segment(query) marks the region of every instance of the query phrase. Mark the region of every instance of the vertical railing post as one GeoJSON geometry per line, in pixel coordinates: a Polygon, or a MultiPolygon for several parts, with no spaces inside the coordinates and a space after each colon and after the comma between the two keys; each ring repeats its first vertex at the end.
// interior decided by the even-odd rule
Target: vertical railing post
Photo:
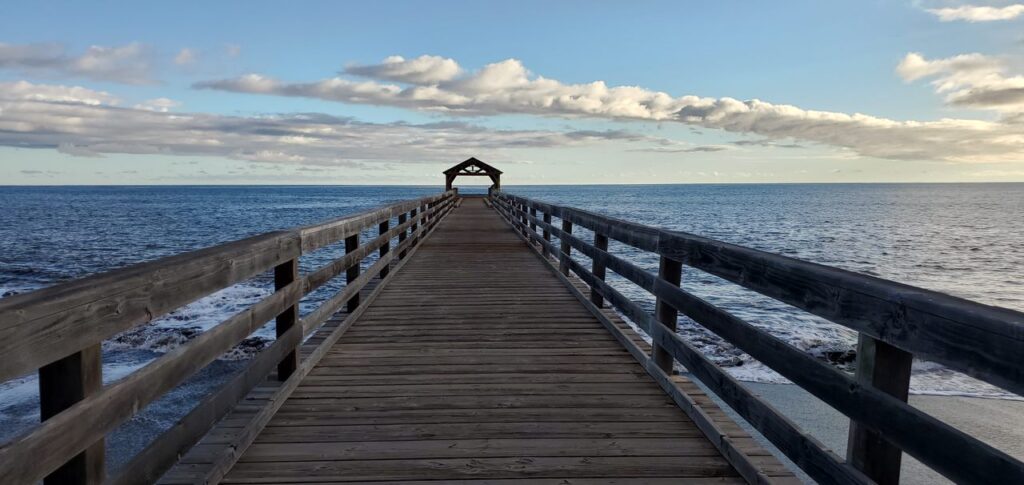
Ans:
{"type": "MultiPolygon", "coordinates": [[[[274,267],[274,283],[275,291],[279,291],[298,279],[298,259],[292,259],[274,267]]],[[[275,318],[275,331],[278,339],[282,336],[299,321],[299,309],[297,304],[286,309],[275,318]]],[[[290,377],[297,368],[298,364],[298,354],[294,349],[282,359],[277,368],[278,380],[283,381],[290,377]]]]}
{"type": "MultiPolygon", "coordinates": [[[[96,344],[45,366],[39,369],[40,411],[41,420],[46,421],[79,401],[99,391],[102,387],[102,365],[101,344],[96,344]]],[[[49,475],[44,480],[44,485],[69,484],[84,485],[101,484],[105,478],[105,442],[101,439],[87,448],[49,475]]]]}
{"type": "Polygon", "coordinates": [[[530,228],[533,233],[536,233],[537,227],[537,225],[535,221],[537,216],[537,212],[536,208],[531,207],[529,210],[529,214],[533,218],[530,222],[530,228]]]}
{"type": "MultiPolygon", "coordinates": [[[[545,213],[543,216],[543,221],[549,226],[545,226],[543,230],[543,239],[548,242],[552,241],[551,240],[551,234],[549,228],[552,221],[552,217],[550,213],[545,213]]],[[[542,254],[546,259],[549,255],[548,245],[542,245],[542,254]]]]}
{"type": "MultiPolygon", "coordinates": [[[[859,383],[872,386],[905,402],[908,398],[910,378],[913,358],[912,354],[869,336],[860,333],[857,350],[857,364],[855,377],[859,383]]],[[[902,450],[886,440],[879,433],[851,420],[848,438],[847,461],[880,485],[899,484],[902,450]]]]}
{"type": "MultiPolygon", "coordinates": [[[[379,258],[382,259],[390,252],[390,248],[391,242],[389,237],[379,249],[379,258]]],[[[384,236],[390,229],[390,218],[378,224],[378,232],[380,236],[384,236]]],[[[381,269],[379,276],[382,279],[389,275],[390,267],[390,263],[381,269]]]]}
{"type": "MultiPolygon", "coordinates": [[[[606,266],[595,257],[592,261],[592,274],[599,280],[604,281],[606,276],[606,266]]],[[[608,245],[608,237],[595,231],[594,236],[594,247],[599,250],[603,251],[607,251],[608,245]]],[[[593,304],[599,308],[603,307],[603,299],[597,289],[592,286],[590,293],[590,299],[593,304]]]]}
{"type": "Polygon", "coordinates": [[[418,240],[416,233],[418,229],[419,225],[417,217],[418,212],[416,207],[410,211],[409,216],[413,222],[410,227],[409,231],[411,239],[410,244],[410,248],[415,246],[417,244],[418,240]]]}
{"type": "MultiPolygon", "coordinates": [[[[353,265],[348,268],[346,272],[346,283],[350,284],[360,276],[361,268],[361,261],[356,261],[353,265]]],[[[345,238],[345,250],[346,254],[356,251],[359,246],[359,233],[357,233],[345,238]]],[[[359,306],[360,300],[360,294],[357,292],[348,300],[347,305],[348,312],[352,312],[359,306]]]]}
{"type": "MultiPolygon", "coordinates": [[[[682,264],[678,261],[662,256],[659,263],[659,278],[672,285],[679,286],[681,282],[682,264]]],[[[655,317],[657,321],[665,325],[670,331],[675,332],[677,328],[678,316],[677,310],[659,297],[656,301],[655,317]]],[[[652,358],[658,367],[668,374],[673,374],[673,357],[663,348],[655,342],[652,346],[652,358]]]]}
{"type": "MultiPolygon", "coordinates": [[[[570,266],[569,261],[571,249],[571,245],[566,237],[561,237],[561,241],[559,259],[559,267],[562,274],[568,276],[570,273],[570,266]]],[[[563,232],[568,235],[571,235],[573,226],[572,222],[563,219],[561,228],[563,232]]]]}
{"type": "MultiPolygon", "coordinates": [[[[398,235],[398,244],[400,245],[407,237],[407,230],[402,230],[398,235]]],[[[399,226],[407,222],[407,213],[403,213],[398,216],[398,222],[399,226]]],[[[399,253],[398,258],[400,259],[404,259],[406,254],[406,250],[402,249],[399,253]]]]}

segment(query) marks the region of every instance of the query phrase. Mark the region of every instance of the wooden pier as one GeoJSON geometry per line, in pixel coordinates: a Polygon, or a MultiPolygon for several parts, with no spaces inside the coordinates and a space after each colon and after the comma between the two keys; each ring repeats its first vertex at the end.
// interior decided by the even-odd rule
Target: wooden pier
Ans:
{"type": "Polygon", "coordinates": [[[473,158],[446,173],[449,186],[457,175],[488,175],[495,183],[487,197],[465,197],[452,190],[311,226],[272,233],[0,300],[0,381],[39,371],[43,423],[0,448],[0,483],[257,483],[575,483],[799,483],[795,475],[718,406],[723,401],[811,478],[822,483],[897,483],[903,451],[958,482],[1022,483],[1024,463],[906,404],[911,356],[917,354],[1021,394],[1024,389],[1024,315],[849,272],[511,195],[500,190],[499,171],[473,158]],[[685,291],[680,269],[686,264],[862,332],[857,375],[847,375],[685,291]],[[100,342],[211,293],[272,271],[275,293],[121,380],[101,386],[100,342]],[[837,456],[716,366],[673,330],[681,314],[703,325],[851,418],[850,446],[846,458],[837,456]],[[118,426],[271,320],[277,327],[277,340],[251,360],[246,367],[113,474],[104,470],[104,438],[118,426]],[[611,253],[608,240],[660,255],[660,271],[654,275],[611,253]],[[653,313],[604,281],[611,271],[657,297],[653,313]],[[299,315],[301,298],[344,273],[346,286],[309,313],[299,315]],[[300,275],[300,256],[334,247],[344,253],[322,268],[300,275]]]}

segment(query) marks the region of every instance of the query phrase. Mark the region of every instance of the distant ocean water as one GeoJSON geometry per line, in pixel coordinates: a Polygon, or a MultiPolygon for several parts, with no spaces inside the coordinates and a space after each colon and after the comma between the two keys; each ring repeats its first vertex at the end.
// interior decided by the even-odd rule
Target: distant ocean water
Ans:
{"type": "MultiPolygon", "coordinates": [[[[791,185],[506,186],[511,193],[599,212],[615,217],[683,231],[936,290],[988,304],[1024,311],[1024,218],[1024,184],[801,184],[791,185]]],[[[0,187],[0,298],[29,291],[62,281],[269,231],[316,222],[395,201],[436,193],[440,187],[228,187],[193,186],[189,187],[0,187]]],[[[856,333],[689,268],[682,281],[688,289],[826,361],[849,370],[856,333]]],[[[218,292],[147,325],[104,343],[106,380],[117,379],[269,293],[272,283],[265,277],[218,292]]],[[[242,348],[160,401],[117,432],[126,439],[154,433],[181,415],[197,398],[222,381],[255,349],[274,337],[268,325],[242,348]]],[[[679,332],[740,379],[765,382],[784,382],[780,377],[693,323],[684,321],[679,332]]],[[[36,380],[33,375],[0,384],[0,441],[38,421],[36,380]]],[[[930,363],[916,362],[912,382],[913,392],[1011,398],[1011,394],[930,363]]],[[[614,243],[611,250],[655,271],[657,259],[614,243]]],[[[651,308],[650,296],[612,275],[611,283],[651,308]]],[[[340,254],[327,251],[302,260],[307,271],[340,254]]],[[[322,288],[302,306],[305,312],[338,288],[337,284],[322,288]]],[[[111,458],[116,466],[132,449],[114,449],[111,458]]]]}

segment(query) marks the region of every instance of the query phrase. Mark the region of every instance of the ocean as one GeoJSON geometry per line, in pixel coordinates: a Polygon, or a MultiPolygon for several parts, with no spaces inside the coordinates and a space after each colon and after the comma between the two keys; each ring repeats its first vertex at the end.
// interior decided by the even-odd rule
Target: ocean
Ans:
{"type": "MultiPolygon", "coordinates": [[[[602,213],[614,217],[687,232],[935,290],[988,304],[1024,311],[1024,230],[1024,184],[782,184],[760,185],[508,186],[506,192],[602,213]]],[[[261,186],[109,187],[0,187],[0,299],[63,281],[273,230],[309,224],[391,202],[437,193],[441,187],[369,186],[275,187],[261,186]]],[[[682,278],[684,287],[809,353],[840,368],[852,370],[856,333],[706,274],[687,267],[682,278]]],[[[104,343],[104,375],[108,382],[125,375],[272,292],[272,281],[265,276],[221,291],[147,325],[121,334],[104,343]]],[[[150,437],[171,424],[203,395],[226,379],[250,355],[274,337],[269,325],[232,353],[145,410],[112,436],[111,466],[114,470],[150,437]]],[[[693,323],[683,320],[679,332],[739,379],[758,382],[786,382],[783,378],[693,323]]],[[[914,364],[911,392],[1011,399],[1016,396],[927,361],[914,364]]],[[[0,384],[0,442],[38,422],[38,383],[32,375],[0,384]]],[[[610,250],[656,272],[657,259],[614,242],[610,250]]],[[[644,292],[611,273],[609,282],[650,309],[654,301],[644,292]]],[[[308,312],[340,286],[335,284],[323,287],[302,303],[301,311],[308,312]]],[[[341,254],[339,248],[302,259],[302,269],[307,271],[341,254]]]]}

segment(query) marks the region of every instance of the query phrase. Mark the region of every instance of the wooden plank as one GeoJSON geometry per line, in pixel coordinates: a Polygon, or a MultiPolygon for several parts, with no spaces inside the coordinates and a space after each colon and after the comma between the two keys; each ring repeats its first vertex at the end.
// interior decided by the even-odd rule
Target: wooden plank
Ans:
{"type": "Polygon", "coordinates": [[[331,481],[356,481],[472,478],[476,479],[521,478],[628,477],[680,477],[699,478],[734,477],[735,473],[723,461],[712,458],[681,460],[677,457],[611,457],[590,456],[586,457],[484,458],[463,458],[416,460],[380,460],[301,462],[295,463],[242,463],[223,483],[262,483],[331,481]]]}

